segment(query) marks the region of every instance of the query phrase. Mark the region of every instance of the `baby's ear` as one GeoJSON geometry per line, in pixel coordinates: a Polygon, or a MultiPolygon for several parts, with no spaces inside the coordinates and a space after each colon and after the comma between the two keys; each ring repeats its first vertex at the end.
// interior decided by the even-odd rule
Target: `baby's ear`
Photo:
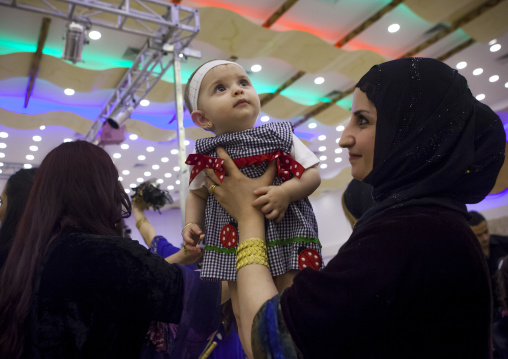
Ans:
{"type": "Polygon", "coordinates": [[[196,110],[192,112],[191,115],[192,120],[195,125],[204,129],[208,129],[208,127],[207,127],[210,122],[204,115],[204,113],[200,110],[196,110]]]}

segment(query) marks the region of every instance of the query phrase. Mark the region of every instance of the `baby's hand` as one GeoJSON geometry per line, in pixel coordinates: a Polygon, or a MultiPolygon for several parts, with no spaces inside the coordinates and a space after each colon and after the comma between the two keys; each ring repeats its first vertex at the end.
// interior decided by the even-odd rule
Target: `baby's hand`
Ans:
{"type": "Polygon", "coordinates": [[[188,251],[194,254],[201,253],[201,249],[199,246],[199,244],[204,237],[204,234],[201,228],[195,223],[191,223],[184,228],[181,233],[183,238],[184,244],[184,248],[188,251]]]}
{"type": "Polygon", "coordinates": [[[289,194],[280,186],[264,186],[253,191],[255,195],[260,196],[253,202],[253,206],[261,210],[265,214],[265,218],[273,220],[278,223],[282,220],[286,211],[288,207],[291,202],[291,198],[289,194]]]}

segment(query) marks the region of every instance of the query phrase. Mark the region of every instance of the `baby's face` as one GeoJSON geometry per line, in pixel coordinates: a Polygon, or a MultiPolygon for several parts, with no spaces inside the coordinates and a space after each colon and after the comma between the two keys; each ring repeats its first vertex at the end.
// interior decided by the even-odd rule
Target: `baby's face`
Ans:
{"type": "Polygon", "coordinates": [[[217,135],[242,131],[253,128],[255,124],[260,111],[260,100],[245,70],[239,66],[232,64],[224,64],[212,68],[205,76],[202,82],[199,94],[198,103],[198,109],[204,112],[204,116],[213,124],[212,131],[217,135]]]}

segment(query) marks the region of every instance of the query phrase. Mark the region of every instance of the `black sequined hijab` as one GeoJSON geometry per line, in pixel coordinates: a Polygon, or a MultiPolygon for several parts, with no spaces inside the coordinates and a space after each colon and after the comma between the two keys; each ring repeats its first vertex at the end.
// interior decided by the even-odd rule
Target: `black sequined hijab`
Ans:
{"type": "Polygon", "coordinates": [[[465,203],[479,203],[492,189],[504,160],[505,134],[501,120],[489,107],[476,100],[469,90],[466,79],[455,70],[435,59],[419,58],[410,58],[390,61],[373,67],[357,84],[377,109],[377,118],[373,169],[363,181],[373,186],[373,196],[376,203],[362,218],[359,224],[391,208],[416,205],[438,205],[466,212],[465,203]]]}

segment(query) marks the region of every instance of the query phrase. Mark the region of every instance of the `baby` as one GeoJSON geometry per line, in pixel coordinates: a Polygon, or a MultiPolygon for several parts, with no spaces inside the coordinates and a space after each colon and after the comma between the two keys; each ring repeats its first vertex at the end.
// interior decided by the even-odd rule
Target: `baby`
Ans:
{"type": "Polygon", "coordinates": [[[186,203],[185,224],[182,234],[186,248],[190,251],[199,251],[198,243],[204,238],[204,253],[201,278],[205,280],[219,280],[228,282],[235,316],[238,311],[238,301],[236,291],[236,249],[238,242],[238,229],[236,221],[225,211],[215,199],[212,186],[207,190],[204,186],[205,168],[213,168],[218,178],[222,179],[224,175],[221,158],[217,158],[216,147],[222,146],[245,175],[254,178],[263,174],[269,162],[276,159],[278,166],[278,175],[271,186],[259,188],[254,192],[258,197],[253,205],[261,209],[266,219],[266,239],[270,271],[279,292],[291,285],[295,275],[304,268],[320,269],[322,265],[316,220],[308,197],[321,183],[318,167],[319,160],[293,133],[292,125],[288,122],[271,123],[254,128],[260,109],[260,100],[245,70],[237,63],[220,60],[214,60],[204,64],[195,71],[189,80],[185,93],[185,101],[193,121],[197,126],[213,132],[217,136],[197,140],[195,154],[189,155],[186,162],[190,167],[190,188],[186,203]]]}

